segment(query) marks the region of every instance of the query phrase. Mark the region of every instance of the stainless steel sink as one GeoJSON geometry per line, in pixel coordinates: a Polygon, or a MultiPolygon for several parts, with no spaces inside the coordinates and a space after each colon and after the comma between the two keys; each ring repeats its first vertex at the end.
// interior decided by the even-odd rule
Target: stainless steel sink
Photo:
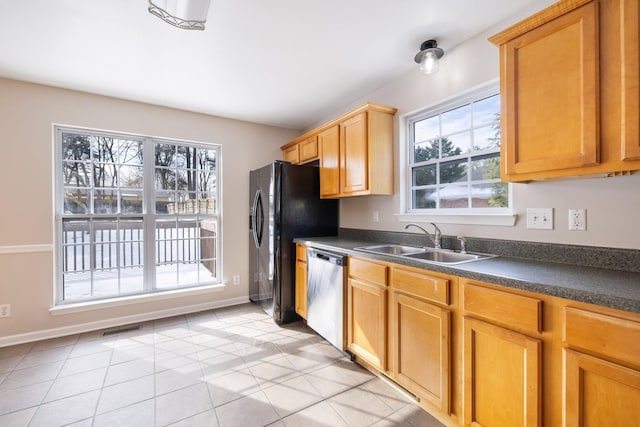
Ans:
{"type": "Polygon", "coordinates": [[[376,245],[372,246],[360,247],[355,248],[356,250],[360,250],[368,252],[391,255],[403,255],[415,253],[424,253],[427,249],[420,247],[408,246],[404,245],[386,244],[381,245],[376,245]]]}
{"type": "Polygon", "coordinates": [[[395,256],[400,258],[411,259],[427,263],[442,264],[447,264],[447,265],[463,263],[494,257],[496,255],[473,253],[462,253],[444,249],[437,249],[425,247],[419,247],[403,245],[388,244],[358,247],[354,249],[366,252],[395,256]]]}
{"type": "Polygon", "coordinates": [[[451,252],[445,251],[437,251],[428,251],[421,253],[406,254],[406,257],[419,260],[428,261],[436,263],[453,264],[477,260],[489,257],[485,255],[466,253],[451,252]]]}

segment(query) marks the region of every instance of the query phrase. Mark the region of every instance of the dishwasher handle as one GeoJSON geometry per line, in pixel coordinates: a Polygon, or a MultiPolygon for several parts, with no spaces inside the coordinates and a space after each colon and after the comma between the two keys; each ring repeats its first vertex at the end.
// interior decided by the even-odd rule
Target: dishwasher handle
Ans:
{"type": "Polygon", "coordinates": [[[320,261],[328,262],[340,266],[346,266],[347,262],[346,263],[347,257],[344,255],[335,253],[321,250],[313,248],[308,248],[307,253],[308,259],[316,259],[320,261]]]}

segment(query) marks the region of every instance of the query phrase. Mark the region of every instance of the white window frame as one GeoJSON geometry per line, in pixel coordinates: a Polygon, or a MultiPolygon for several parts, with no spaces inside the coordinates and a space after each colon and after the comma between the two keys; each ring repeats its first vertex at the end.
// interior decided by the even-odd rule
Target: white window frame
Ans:
{"type": "Polygon", "coordinates": [[[54,200],[56,225],[55,230],[54,258],[56,263],[56,278],[54,306],[61,308],[66,306],[89,305],[111,301],[119,301],[125,304],[127,300],[135,301],[145,296],[165,294],[169,295],[184,291],[192,293],[207,289],[216,289],[222,287],[222,228],[221,207],[222,195],[222,145],[202,142],[154,137],[63,125],[53,125],[54,162],[54,200]],[[143,290],[138,292],[111,294],[107,296],[92,297],[64,300],[64,283],[62,223],[65,218],[93,219],[108,218],[121,219],[142,218],[144,234],[143,267],[143,290]],[[64,186],[62,174],[63,157],[62,152],[62,133],[75,133],[95,136],[116,138],[142,142],[145,161],[142,166],[144,175],[142,213],[127,214],[119,212],[111,214],[64,214],[64,186]],[[154,157],[156,144],[171,144],[213,150],[216,157],[216,178],[215,213],[173,215],[156,212],[155,167],[154,157]],[[197,283],[185,284],[159,288],[156,283],[156,223],[157,219],[174,217],[177,219],[182,216],[213,219],[216,223],[215,240],[215,277],[197,283]],[[150,243],[147,236],[152,236],[150,243]]]}
{"type": "Polygon", "coordinates": [[[508,183],[509,207],[501,208],[427,209],[412,209],[412,174],[411,161],[413,154],[410,126],[416,118],[439,114],[469,103],[480,100],[499,93],[499,83],[496,79],[449,98],[402,115],[400,119],[399,133],[400,149],[400,212],[396,215],[399,222],[433,222],[455,224],[493,225],[514,226],[516,218],[513,211],[513,193],[512,184],[508,183]]]}

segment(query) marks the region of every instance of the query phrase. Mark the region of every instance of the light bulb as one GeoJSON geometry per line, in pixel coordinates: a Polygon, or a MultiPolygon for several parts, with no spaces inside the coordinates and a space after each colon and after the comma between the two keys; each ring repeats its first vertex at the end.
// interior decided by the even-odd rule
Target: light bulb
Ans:
{"type": "Polygon", "coordinates": [[[439,68],[439,60],[436,54],[432,51],[427,51],[424,55],[421,62],[419,68],[421,73],[426,74],[431,74],[437,72],[439,68]]]}

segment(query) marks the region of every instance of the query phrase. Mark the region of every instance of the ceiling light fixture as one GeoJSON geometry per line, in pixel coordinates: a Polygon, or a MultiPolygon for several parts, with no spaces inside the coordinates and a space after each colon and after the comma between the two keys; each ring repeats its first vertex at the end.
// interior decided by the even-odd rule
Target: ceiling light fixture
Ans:
{"type": "Polygon", "coordinates": [[[206,21],[210,0],[149,0],[149,12],[174,26],[184,29],[204,30],[204,25],[206,21]]]}
{"type": "Polygon", "coordinates": [[[421,44],[420,51],[416,54],[414,59],[416,63],[420,64],[420,72],[424,74],[431,74],[437,72],[439,68],[439,59],[444,55],[444,51],[440,48],[438,48],[436,40],[427,40],[421,44]]]}

